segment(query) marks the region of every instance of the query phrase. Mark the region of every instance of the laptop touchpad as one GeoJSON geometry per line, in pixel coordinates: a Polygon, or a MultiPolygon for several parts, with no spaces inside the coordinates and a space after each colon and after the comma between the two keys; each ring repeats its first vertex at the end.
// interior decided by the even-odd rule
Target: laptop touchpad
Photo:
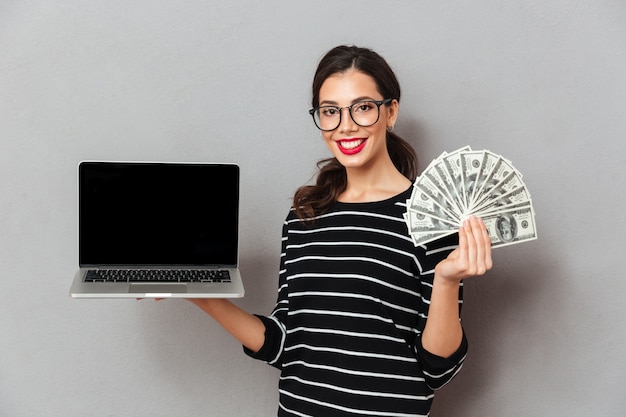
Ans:
{"type": "Polygon", "coordinates": [[[132,293],[183,293],[187,292],[187,284],[145,284],[130,284],[130,289],[128,290],[132,293]]]}

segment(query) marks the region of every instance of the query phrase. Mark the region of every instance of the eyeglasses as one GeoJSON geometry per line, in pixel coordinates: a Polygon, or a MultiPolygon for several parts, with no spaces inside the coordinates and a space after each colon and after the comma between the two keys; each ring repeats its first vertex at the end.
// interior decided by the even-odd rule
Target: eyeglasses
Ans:
{"type": "Polygon", "coordinates": [[[389,103],[394,99],[389,98],[382,100],[364,100],[345,107],[333,106],[322,106],[311,109],[309,112],[313,118],[315,124],[321,131],[331,131],[336,129],[340,126],[343,109],[348,109],[351,118],[358,126],[365,127],[371,126],[378,122],[380,114],[380,106],[389,103]]]}

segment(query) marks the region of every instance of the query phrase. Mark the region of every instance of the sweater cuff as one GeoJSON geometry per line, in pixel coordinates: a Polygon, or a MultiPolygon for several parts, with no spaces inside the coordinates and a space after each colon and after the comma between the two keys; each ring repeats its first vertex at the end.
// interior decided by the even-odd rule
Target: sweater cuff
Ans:
{"type": "Polygon", "coordinates": [[[463,330],[462,340],[459,347],[453,354],[446,358],[434,354],[426,350],[421,343],[421,337],[419,340],[419,349],[417,350],[418,358],[424,370],[426,370],[430,373],[437,374],[444,372],[457,366],[462,363],[468,350],[468,342],[464,331],[463,330]]]}
{"type": "Polygon", "coordinates": [[[265,316],[258,315],[254,315],[261,320],[265,327],[265,338],[264,343],[260,349],[256,352],[252,351],[243,345],[243,349],[245,354],[253,358],[267,362],[271,362],[275,360],[279,353],[282,337],[282,333],[277,323],[273,320],[265,316]]]}

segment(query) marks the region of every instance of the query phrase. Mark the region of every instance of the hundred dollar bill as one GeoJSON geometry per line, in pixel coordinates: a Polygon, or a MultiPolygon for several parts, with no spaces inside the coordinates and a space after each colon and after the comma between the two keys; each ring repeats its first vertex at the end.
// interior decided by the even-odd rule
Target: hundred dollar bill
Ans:
{"type": "MultiPolygon", "coordinates": [[[[507,176],[516,170],[508,160],[500,156],[499,155],[497,162],[492,168],[490,172],[480,185],[480,188],[474,196],[475,201],[481,202],[491,193],[492,189],[502,182],[507,176]]],[[[520,173],[518,173],[520,178],[522,177],[520,173]]]]}
{"type": "Polygon", "coordinates": [[[412,210],[408,210],[407,213],[408,217],[407,221],[408,221],[409,230],[411,233],[426,232],[439,232],[451,230],[457,231],[459,224],[440,218],[421,212],[412,210]]]}
{"type": "Polygon", "coordinates": [[[425,170],[419,180],[415,184],[419,184],[423,183],[425,187],[430,188],[432,185],[435,189],[433,192],[442,197],[440,201],[441,205],[447,210],[452,213],[455,213],[456,217],[460,217],[460,208],[456,200],[455,195],[450,193],[451,187],[451,181],[450,183],[450,188],[447,183],[439,174],[435,168],[429,170],[425,170]]]}
{"type": "Polygon", "coordinates": [[[443,164],[441,171],[448,175],[452,185],[452,194],[456,194],[462,215],[466,215],[467,203],[465,199],[465,194],[461,171],[461,153],[471,151],[468,145],[467,147],[461,148],[444,156],[441,160],[441,164],[437,164],[436,167],[441,167],[443,164]]]}
{"type": "Polygon", "coordinates": [[[477,211],[473,213],[475,216],[480,217],[492,214],[498,212],[503,212],[512,210],[516,210],[529,207],[534,215],[534,209],[532,206],[532,200],[528,200],[515,203],[503,203],[499,205],[495,205],[490,207],[486,207],[485,209],[477,211]]]}
{"type": "Polygon", "coordinates": [[[414,245],[417,246],[423,245],[449,235],[456,233],[457,229],[443,230],[422,230],[429,227],[425,226],[429,223],[419,219],[418,220],[419,214],[414,212],[411,215],[408,211],[404,216],[408,228],[414,245]]]}
{"type": "Polygon", "coordinates": [[[483,184],[485,184],[486,180],[493,170],[497,163],[501,158],[500,156],[489,151],[485,150],[485,154],[473,189],[471,198],[472,202],[477,200],[478,196],[483,184]]]}
{"type": "Polygon", "coordinates": [[[410,200],[407,203],[407,208],[423,212],[439,217],[447,217],[457,221],[461,219],[456,213],[456,206],[446,198],[441,189],[433,184],[427,176],[423,175],[419,180],[415,182],[410,200]]]}
{"type": "Polygon", "coordinates": [[[457,233],[457,231],[449,231],[447,232],[431,232],[433,233],[426,232],[417,234],[412,236],[413,244],[416,246],[420,246],[425,245],[446,237],[457,233]]]}
{"type": "MultiPolygon", "coordinates": [[[[457,186],[459,182],[449,171],[443,158],[435,162],[432,168],[441,181],[440,184],[456,207],[456,211],[460,216],[465,210],[464,202],[461,199],[460,195],[457,191],[457,186]]],[[[424,176],[428,176],[429,172],[425,172],[424,176]]],[[[444,158],[446,158],[450,155],[446,155],[444,158]]]]}
{"type": "MultiPolygon", "coordinates": [[[[507,175],[504,179],[494,186],[490,188],[488,192],[483,194],[480,199],[476,199],[472,207],[472,211],[477,211],[491,201],[499,199],[514,190],[522,188],[526,189],[526,186],[522,179],[521,175],[518,171],[514,170],[507,175]]],[[[529,198],[530,196],[527,190],[526,191],[529,198]]]]}
{"type": "Polygon", "coordinates": [[[501,212],[497,212],[481,217],[488,231],[492,243],[492,247],[499,247],[523,242],[536,239],[537,235],[534,214],[531,207],[527,207],[521,209],[501,212]]]}
{"type": "Polygon", "coordinates": [[[481,168],[487,158],[487,153],[483,150],[481,151],[472,151],[462,152],[460,155],[461,171],[460,169],[463,188],[464,197],[468,211],[471,211],[472,205],[472,198],[475,185],[476,185],[481,168]]]}
{"type": "Polygon", "coordinates": [[[493,198],[486,199],[480,206],[475,208],[473,212],[485,212],[497,210],[512,204],[519,204],[527,201],[531,201],[531,197],[525,185],[519,187],[499,195],[497,193],[493,193],[493,198]]]}

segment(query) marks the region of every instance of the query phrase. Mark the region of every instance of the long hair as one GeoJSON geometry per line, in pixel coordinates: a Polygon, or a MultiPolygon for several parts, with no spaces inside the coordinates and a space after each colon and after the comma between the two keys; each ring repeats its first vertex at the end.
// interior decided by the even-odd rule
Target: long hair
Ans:
{"type": "MultiPolygon", "coordinates": [[[[375,52],[369,49],[353,46],[339,46],[330,50],[320,61],[313,80],[312,89],[312,107],[317,107],[319,103],[319,92],[323,83],[328,77],[354,69],[372,77],[376,83],[378,91],[384,98],[393,98],[399,101],[401,93],[399,83],[393,71],[385,60],[375,52]]],[[[317,165],[319,170],[315,184],[302,186],[294,193],[293,202],[295,211],[299,219],[304,222],[312,222],[314,217],[327,211],[337,200],[341,193],[345,191],[347,186],[347,176],[345,168],[333,157],[319,161],[317,165]]],[[[411,180],[415,179],[417,175],[417,157],[414,150],[410,144],[393,132],[387,131],[386,135],[387,149],[396,168],[405,176],[411,180]]]]}

